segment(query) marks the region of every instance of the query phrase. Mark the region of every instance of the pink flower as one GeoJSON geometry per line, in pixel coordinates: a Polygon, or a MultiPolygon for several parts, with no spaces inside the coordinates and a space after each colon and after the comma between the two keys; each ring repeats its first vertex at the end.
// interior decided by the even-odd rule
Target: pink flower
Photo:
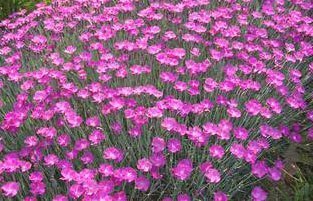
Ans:
{"type": "Polygon", "coordinates": [[[169,117],[165,118],[164,118],[161,124],[162,127],[169,131],[171,131],[175,130],[178,126],[178,125],[177,121],[173,118],[167,118],[169,117]]]}
{"type": "Polygon", "coordinates": [[[107,177],[113,175],[114,171],[114,169],[112,165],[108,164],[101,164],[99,167],[98,171],[105,177],[107,177]]]}
{"type": "Polygon", "coordinates": [[[68,201],[68,198],[66,196],[62,195],[58,195],[54,196],[54,197],[52,201],[68,201]]]}
{"type": "Polygon", "coordinates": [[[57,142],[60,146],[65,147],[69,144],[71,140],[70,141],[70,137],[66,134],[64,134],[57,137],[57,142]]]}
{"type": "Polygon", "coordinates": [[[214,168],[210,168],[208,169],[204,172],[204,176],[207,178],[208,182],[213,183],[218,183],[221,179],[221,178],[220,174],[218,170],[214,168]]]}
{"type": "Polygon", "coordinates": [[[150,173],[151,173],[152,178],[157,180],[163,178],[163,175],[160,173],[159,168],[160,167],[153,166],[150,173]]]}
{"type": "Polygon", "coordinates": [[[167,144],[167,148],[169,152],[174,153],[181,151],[182,148],[181,141],[175,138],[170,138],[172,139],[169,139],[167,144]]]}
{"type": "Polygon", "coordinates": [[[221,191],[218,191],[214,193],[214,197],[213,201],[228,201],[227,195],[221,191]]]}
{"type": "Polygon", "coordinates": [[[253,199],[253,201],[265,201],[267,198],[267,194],[261,187],[257,186],[258,187],[254,187],[253,191],[252,189],[251,195],[253,199]]]}
{"type": "Polygon", "coordinates": [[[262,105],[259,103],[260,102],[254,99],[252,99],[245,103],[246,110],[250,115],[255,116],[259,114],[262,108],[262,105]]]}
{"type": "Polygon", "coordinates": [[[136,180],[137,176],[137,173],[133,168],[129,167],[125,167],[127,168],[122,168],[122,179],[128,181],[126,182],[131,182],[136,180]]]}
{"type": "Polygon", "coordinates": [[[37,171],[36,172],[32,172],[29,176],[29,180],[33,182],[36,182],[44,180],[43,179],[43,174],[41,172],[37,171]]]}
{"type": "Polygon", "coordinates": [[[123,191],[122,191],[115,193],[113,196],[113,197],[112,201],[127,201],[127,197],[125,192],[123,191]]]}
{"type": "Polygon", "coordinates": [[[252,164],[252,171],[251,169],[252,175],[253,173],[256,177],[261,178],[265,176],[268,172],[268,168],[265,162],[266,161],[257,161],[256,163],[252,164]]]}
{"type": "Polygon", "coordinates": [[[88,140],[91,141],[91,145],[97,145],[101,143],[105,138],[106,140],[106,137],[102,131],[99,130],[95,130],[88,136],[88,140]]]}
{"type": "Polygon", "coordinates": [[[149,159],[145,158],[143,158],[137,161],[137,168],[142,171],[145,172],[149,172],[152,168],[152,164],[149,159]]]}
{"type": "Polygon", "coordinates": [[[6,182],[8,183],[4,183],[1,187],[2,190],[5,196],[9,197],[13,197],[16,196],[16,195],[18,192],[20,188],[20,187],[19,183],[15,182],[6,182]]]}
{"type": "Polygon", "coordinates": [[[211,156],[218,159],[224,158],[223,157],[225,153],[224,148],[222,146],[218,145],[212,145],[209,150],[211,156]]]}
{"type": "Polygon", "coordinates": [[[23,201],[37,201],[37,198],[34,196],[29,196],[25,197],[23,201]]]}
{"type": "Polygon", "coordinates": [[[160,109],[156,107],[153,107],[149,108],[147,112],[147,116],[150,118],[161,118],[163,115],[163,111],[160,109]]]}
{"type": "Polygon", "coordinates": [[[96,116],[92,117],[90,117],[86,120],[86,124],[89,126],[94,127],[99,127],[100,125],[100,119],[96,116]]]}
{"type": "Polygon", "coordinates": [[[209,162],[205,162],[200,165],[200,170],[204,175],[207,178],[208,182],[213,183],[217,183],[219,182],[221,178],[220,177],[220,173],[214,168],[213,167],[211,163],[209,162]]]}
{"type": "Polygon", "coordinates": [[[27,137],[24,141],[24,142],[28,147],[32,147],[37,145],[39,141],[39,139],[35,136],[31,136],[27,137]]]}
{"type": "Polygon", "coordinates": [[[116,123],[113,123],[111,127],[113,131],[116,135],[119,135],[122,131],[122,125],[118,122],[114,122],[116,123]]]}
{"type": "Polygon", "coordinates": [[[164,155],[165,154],[163,154],[160,152],[156,153],[154,153],[150,156],[150,160],[154,166],[158,167],[162,167],[163,166],[166,164],[166,159],[164,155]]]}
{"type": "Polygon", "coordinates": [[[78,178],[78,173],[75,171],[69,168],[63,168],[61,171],[61,173],[62,177],[60,178],[61,180],[70,181],[76,180],[77,176],[78,178]]]}
{"type": "Polygon", "coordinates": [[[55,135],[56,137],[57,131],[54,127],[43,127],[37,130],[37,134],[42,136],[46,138],[52,139],[55,135]]]}
{"type": "Polygon", "coordinates": [[[88,140],[83,138],[84,139],[81,139],[77,140],[74,147],[76,151],[81,151],[88,148],[90,145],[89,141],[88,140]]]}
{"type": "Polygon", "coordinates": [[[247,129],[240,127],[236,128],[234,128],[233,133],[234,131],[234,136],[238,139],[242,140],[246,140],[248,137],[248,133],[247,129]]]}
{"type": "Polygon", "coordinates": [[[50,154],[44,157],[44,159],[45,165],[50,166],[52,166],[58,163],[59,159],[56,155],[52,154],[50,154]]]}
{"type": "Polygon", "coordinates": [[[180,180],[184,180],[188,179],[188,178],[191,174],[193,170],[192,161],[189,159],[183,159],[178,163],[176,167],[172,168],[172,172],[174,176],[178,178],[180,180]]]}
{"type": "Polygon", "coordinates": [[[30,40],[33,42],[39,44],[43,44],[47,42],[47,40],[45,36],[41,35],[37,35],[35,36],[30,40]]]}
{"type": "Polygon", "coordinates": [[[113,160],[117,162],[121,162],[124,156],[122,151],[121,150],[114,147],[110,147],[110,148],[105,149],[103,155],[104,159],[111,160],[113,160]]]}
{"type": "Polygon", "coordinates": [[[69,191],[70,197],[75,198],[73,199],[77,199],[79,198],[83,195],[85,190],[84,189],[82,186],[83,185],[78,184],[74,184],[70,187],[69,191]]]}
{"type": "Polygon", "coordinates": [[[237,118],[241,117],[241,112],[238,108],[234,107],[230,107],[227,109],[227,113],[228,113],[230,117],[237,118]]]}
{"type": "Polygon", "coordinates": [[[143,176],[139,176],[135,181],[135,188],[142,191],[146,191],[148,190],[150,185],[150,181],[145,177],[143,176]]]}
{"type": "Polygon", "coordinates": [[[41,181],[36,181],[38,182],[32,182],[30,185],[30,192],[34,195],[43,195],[45,193],[46,189],[45,190],[46,185],[41,181]]]}
{"type": "Polygon", "coordinates": [[[240,159],[244,158],[246,151],[246,150],[243,145],[237,143],[233,143],[231,146],[230,151],[234,156],[240,159]]]}
{"type": "Polygon", "coordinates": [[[210,162],[205,162],[201,164],[199,168],[202,173],[204,173],[208,170],[214,167],[212,165],[210,162]]]}
{"type": "Polygon", "coordinates": [[[84,152],[84,153],[80,158],[81,161],[85,164],[89,164],[93,162],[94,161],[94,157],[92,153],[89,151],[88,151],[84,152]]]}
{"type": "Polygon", "coordinates": [[[72,54],[76,51],[76,47],[75,47],[71,45],[69,46],[67,46],[64,51],[64,52],[68,54],[72,54]]]}
{"type": "Polygon", "coordinates": [[[279,181],[281,178],[281,170],[275,167],[271,168],[268,168],[268,173],[271,179],[275,181],[279,181]]]}
{"type": "Polygon", "coordinates": [[[165,149],[166,143],[164,139],[159,137],[154,137],[152,140],[152,152],[156,153],[161,152],[165,149]]]}
{"type": "Polygon", "coordinates": [[[177,201],[191,201],[191,199],[189,195],[187,194],[181,194],[177,196],[177,201]]]}

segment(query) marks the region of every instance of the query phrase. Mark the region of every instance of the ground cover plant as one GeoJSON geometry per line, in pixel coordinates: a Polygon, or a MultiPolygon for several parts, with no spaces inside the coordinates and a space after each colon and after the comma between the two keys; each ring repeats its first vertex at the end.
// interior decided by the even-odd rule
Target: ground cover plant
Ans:
{"type": "MultiPolygon", "coordinates": [[[[292,157],[285,159],[298,144],[309,143],[313,140],[313,114],[312,93],[313,53],[312,42],[313,30],[311,12],[313,5],[310,1],[252,1],[248,0],[234,1],[184,0],[180,1],[98,0],[55,0],[49,5],[37,4],[36,9],[29,13],[23,10],[0,22],[0,131],[1,135],[0,154],[0,198],[4,200],[52,200],[56,201],[73,200],[122,200],[161,200],[165,201],[212,200],[216,201],[237,200],[247,200],[262,201],[274,196],[269,184],[277,184],[288,172],[289,165],[300,160],[292,157]]],[[[303,198],[310,199],[304,192],[303,198]]]]}

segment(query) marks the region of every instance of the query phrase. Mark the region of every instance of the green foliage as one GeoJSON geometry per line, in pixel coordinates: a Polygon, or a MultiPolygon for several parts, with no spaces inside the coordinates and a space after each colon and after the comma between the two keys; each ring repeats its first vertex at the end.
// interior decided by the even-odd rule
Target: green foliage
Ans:
{"type": "Polygon", "coordinates": [[[287,201],[309,201],[313,200],[313,153],[313,146],[312,141],[308,143],[298,144],[299,145],[292,144],[286,149],[285,153],[281,155],[285,162],[285,166],[284,170],[283,179],[277,183],[273,183],[269,181],[264,181],[264,186],[266,186],[270,193],[269,201],[278,201],[282,200],[287,201]]]}
{"type": "Polygon", "coordinates": [[[0,0],[0,20],[3,19],[4,19],[13,13],[18,11],[22,9],[25,9],[30,10],[34,9],[36,4],[40,2],[51,3],[51,0],[0,0]]]}

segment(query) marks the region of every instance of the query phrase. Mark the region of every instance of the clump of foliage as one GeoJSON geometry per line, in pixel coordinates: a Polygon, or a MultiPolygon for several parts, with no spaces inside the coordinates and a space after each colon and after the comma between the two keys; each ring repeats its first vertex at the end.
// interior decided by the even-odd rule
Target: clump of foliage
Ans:
{"type": "Polygon", "coordinates": [[[52,1],[50,0],[11,0],[3,0],[1,1],[0,2],[0,19],[3,19],[7,17],[13,13],[18,11],[22,9],[31,10],[33,10],[34,9],[36,4],[40,2],[50,3],[52,1]]]}

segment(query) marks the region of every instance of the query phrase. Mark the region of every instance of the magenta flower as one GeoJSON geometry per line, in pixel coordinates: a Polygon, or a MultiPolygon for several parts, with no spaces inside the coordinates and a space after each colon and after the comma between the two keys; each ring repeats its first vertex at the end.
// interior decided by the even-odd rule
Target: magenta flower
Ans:
{"type": "Polygon", "coordinates": [[[58,195],[54,196],[54,197],[52,201],[68,201],[68,198],[66,196],[62,195],[58,195]]]}
{"type": "Polygon", "coordinates": [[[166,143],[164,139],[159,137],[154,137],[152,140],[152,152],[156,153],[161,152],[165,149],[166,143]]]}
{"type": "Polygon", "coordinates": [[[100,173],[105,177],[107,177],[113,175],[114,171],[114,169],[112,165],[108,164],[101,164],[98,169],[99,173],[100,173]]]}
{"type": "Polygon", "coordinates": [[[117,162],[121,162],[123,159],[124,155],[122,151],[121,150],[114,147],[110,147],[110,148],[105,149],[103,153],[103,155],[104,159],[111,160],[113,160],[117,162]]]}
{"type": "Polygon", "coordinates": [[[205,177],[206,177],[208,182],[213,183],[218,183],[221,179],[221,177],[219,171],[217,169],[213,168],[212,164],[209,162],[205,162],[200,165],[200,169],[201,173],[203,173],[205,177]]]}
{"type": "Polygon", "coordinates": [[[35,136],[31,136],[27,137],[24,141],[24,142],[28,147],[32,147],[37,145],[39,141],[39,139],[35,136]]]}
{"type": "Polygon", "coordinates": [[[261,178],[265,176],[268,172],[268,168],[265,162],[266,161],[257,161],[256,163],[252,164],[252,171],[251,169],[252,175],[253,173],[256,177],[261,178]]]}
{"type": "Polygon", "coordinates": [[[76,199],[80,198],[83,194],[84,192],[84,188],[79,184],[73,184],[70,188],[69,190],[70,196],[71,197],[75,199],[76,199]]]}
{"type": "Polygon", "coordinates": [[[193,170],[192,161],[189,159],[183,159],[178,163],[176,167],[172,168],[172,172],[174,176],[178,178],[180,180],[185,180],[189,178],[193,170]]]}
{"type": "Polygon", "coordinates": [[[230,151],[234,156],[240,159],[244,158],[245,154],[246,154],[246,150],[244,146],[240,144],[236,143],[233,143],[231,146],[230,151]]]}
{"type": "Polygon", "coordinates": [[[221,178],[220,174],[218,170],[213,168],[209,168],[211,169],[206,170],[204,174],[208,181],[208,182],[213,183],[218,183],[221,179],[221,178]]]}
{"type": "Polygon", "coordinates": [[[75,150],[80,151],[81,151],[88,148],[90,145],[89,141],[86,139],[80,139],[76,141],[75,144],[75,150]]]}
{"type": "Polygon", "coordinates": [[[127,168],[122,168],[121,170],[121,174],[122,178],[120,178],[126,181],[129,182],[135,181],[137,177],[137,173],[134,169],[130,167],[125,167],[127,168]]]}
{"type": "Polygon", "coordinates": [[[70,181],[77,180],[75,179],[79,176],[77,172],[69,168],[63,168],[61,171],[61,176],[62,174],[61,180],[70,181]]]}
{"type": "Polygon", "coordinates": [[[81,161],[85,164],[89,164],[93,162],[94,161],[94,157],[92,153],[89,151],[88,151],[84,152],[84,153],[80,158],[81,161]]]}
{"type": "Polygon", "coordinates": [[[187,194],[181,194],[177,196],[177,201],[191,201],[191,197],[187,194]]]}
{"type": "Polygon", "coordinates": [[[166,159],[164,155],[165,154],[163,154],[159,152],[160,153],[154,153],[150,156],[150,160],[153,165],[153,166],[160,167],[164,166],[166,163],[166,159]]]}
{"type": "Polygon", "coordinates": [[[4,183],[1,187],[2,192],[3,190],[4,195],[8,197],[12,197],[16,196],[20,188],[20,187],[19,183],[15,182],[6,182],[8,183],[4,183]]]}
{"type": "Polygon", "coordinates": [[[234,128],[233,133],[234,131],[234,135],[237,139],[246,140],[248,137],[248,132],[245,128],[239,127],[238,128],[234,128]]]}
{"type": "Polygon", "coordinates": [[[228,201],[228,198],[226,194],[221,191],[218,191],[214,193],[214,197],[213,200],[216,201],[228,201]]]}
{"type": "Polygon", "coordinates": [[[257,186],[256,188],[255,186],[251,193],[251,195],[254,201],[265,201],[267,198],[267,194],[261,187],[257,186]]]}
{"type": "Polygon", "coordinates": [[[150,181],[145,177],[143,176],[139,176],[135,181],[135,188],[142,191],[146,191],[148,190],[150,185],[150,181]]]}
{"type": "Polygon", "coordinates": [[[209,149],[210,154],[213,158],[222,159],[225,153],[224,148],[222,146],[218,145],[212,145],[209,149]]]}
{"type": "Polygon", "coordinates": [[[149,172],[152,168],[152,164],[149,159],[145,158],[143,158],[137,161],[137,168],[142,171],[145,172],[149,172]]]}
{"type": "Polygon", "coordinates": [[[46,189],[45,190],[46,186],[42,181],[38,181],[36,182],[32,182],[30,185],[30,192],[34,195],[43,195],[45,193],[46,189]]]}
{"type": "Polygon", "coordinates": [[[249,101],[245,104],[246,110],[250,115],[255,116],[259,114],[262,108],[262,105],[256,100],[254,99],[249,101]]]}
{"type": "Polygon", "coordinates": [[[149,108],[147,112],[147,116],[150,118],[161,118],[163,115],[163,111],[160,109],[156,107],[153,107],[149,108]]]}
{"type": "Polygon", "coordinates": [[[88,136],[88,140],[91,141],[91,145],[97,145],[102,142],[102,141],[106,139],[106,138],[105,134],[101,131],[99,130],[95,130],[88,136]]]}
{"type": "Polygon", "coordinates": [[[181,141],[175,138],[170,138],[172,139],[169,139],[167,144],[167,148],[169,152],[174,153],[181,151],[182,148],[181,141]]]}
{"type": "Polygon", "coordinates": [[[76,51],[76,47],[75,47],[71,45],[69,46],[67,46],[64,51],[64,52],[68,54],[72,54],[76,51]]]}
{"type": "Polygon", "coordinates": [[[47,138],[52,139],[55,135],[56,137],[57,132],[55,128],[53,127],[43,127],[37,130],[37,134],[47,138]]]}
{"type": "Polygon", "coordinates": [[[86,121],[86,125],[93,127],[99,127],[100,125],[100,119],[96,116],[92,117],[89,117],[86,121]]]}
{"type": "Polygon", "coordinates": [[[52,166],[58,163],[59,159],[56,155],[52,154],[50,154],[44,157],[44,159],[45,165],[50,166],[52,166]]]}
{"type": "Polygon", "coordinates": [[[281,170],[275,167],[271,168],[268,168],[268,173],[270,178],[275,181],[279,181],[280,180],[282,175],[281,174],[281,170]]]}
{"type": "Polygon", "coordinates": [[[69,136],[66,134],[64,134],[57,137],[57,142],[60,146],[65,147],[69,144],[71,140],[69,136]]]}
{"type": "Polygon", "coordinates": [[[43,174],[41,172],[35,171],[37,172],[32,172],[29,176],[29,180],[33,182],[38,182],[43,180],[43,174]]]}

